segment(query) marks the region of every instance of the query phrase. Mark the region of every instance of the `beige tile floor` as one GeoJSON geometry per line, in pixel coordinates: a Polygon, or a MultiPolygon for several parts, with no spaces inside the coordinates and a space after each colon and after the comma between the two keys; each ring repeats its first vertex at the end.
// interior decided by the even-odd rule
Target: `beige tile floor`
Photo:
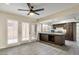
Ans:
{"type": "Polygon", "coordinates": [[[79,42],[66,41],[66,45],[64,46],[60,46],[53,44],[52,44],[45,42],[34,42],[21,45],[14,47],[9,48],[0,50],[0,55],[78,55],[79,53],[79,42]]]}

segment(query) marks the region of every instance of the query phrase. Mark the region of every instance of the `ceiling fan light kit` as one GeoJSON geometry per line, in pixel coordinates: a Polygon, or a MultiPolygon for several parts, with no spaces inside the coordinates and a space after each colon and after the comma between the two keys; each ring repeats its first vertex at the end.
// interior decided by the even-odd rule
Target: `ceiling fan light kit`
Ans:
{"type": "Polygon", "coordinates": [[[35,14],[31,12],[30,15],[33,16],[35,14]]]}
{"type": "Polygon", "coordinates": [[[40,15],[40,14],[36,12],[43,11],[45,9],[43,8],[34,10],[34,6],[33,5],[32,7],[30,3],[27,3],[27,5],[29,9],[30,10],[20,9],[17,10],[21,11],[29,11],[27,15],[32,15],[37,14],[35,15],[40,15]]]}

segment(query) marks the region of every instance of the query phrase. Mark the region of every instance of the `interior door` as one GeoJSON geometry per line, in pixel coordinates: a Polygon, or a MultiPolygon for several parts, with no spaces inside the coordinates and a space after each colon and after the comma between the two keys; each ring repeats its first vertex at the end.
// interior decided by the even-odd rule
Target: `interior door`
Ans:
{"type": "Polygon", "coordinates": [[[14,20],[8,20],[8,23],[7,21],[8,27],[7,25],[8,29],[8,44],[13,44],[18,42],[18,21],[14,20]]]}

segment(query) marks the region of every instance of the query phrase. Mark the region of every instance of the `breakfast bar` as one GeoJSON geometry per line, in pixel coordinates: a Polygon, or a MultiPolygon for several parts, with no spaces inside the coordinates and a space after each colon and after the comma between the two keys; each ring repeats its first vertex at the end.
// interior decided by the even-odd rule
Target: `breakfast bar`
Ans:
{"type": "Polygon", "coordinates": [[[39,39],[42,41],[48,42],[52,42],[54,44],[61,45],[65,45],[65,33],[52,33],[46,32],[43,32],[39,33],[39,39]]]}

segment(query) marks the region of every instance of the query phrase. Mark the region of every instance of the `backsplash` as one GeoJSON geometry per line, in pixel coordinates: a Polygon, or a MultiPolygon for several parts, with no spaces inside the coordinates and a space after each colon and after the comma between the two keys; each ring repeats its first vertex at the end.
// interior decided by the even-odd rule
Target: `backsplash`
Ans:
{"type": "Polygon", "coordinates": [[[66,33],[66,30],[62,28],[57,28],[55,29],[51,29],[51,32],[60,33],[66,33]]]}

